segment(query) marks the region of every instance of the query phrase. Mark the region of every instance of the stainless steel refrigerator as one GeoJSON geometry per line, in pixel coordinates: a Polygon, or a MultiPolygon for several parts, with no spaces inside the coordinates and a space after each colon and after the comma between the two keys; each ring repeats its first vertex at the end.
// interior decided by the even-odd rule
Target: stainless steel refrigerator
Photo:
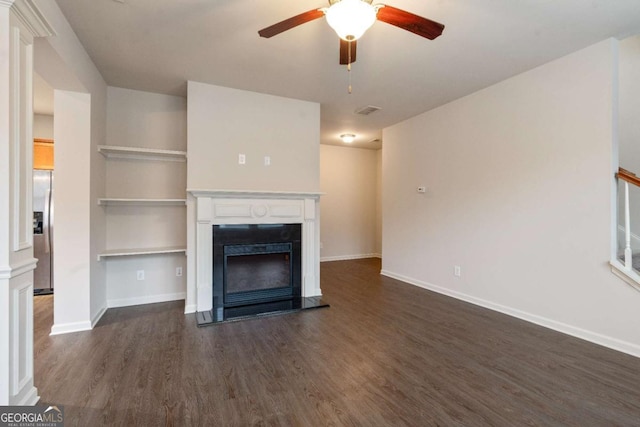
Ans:
{"type": "Polygon", "coordinates": [[[54,289],[53,280],[53,231],[54,227],[53,214],[53,171],[45,170],[33,170],[33,177],[34,245],[34,257],[38,259],[37,267],[34,272],[34,295],[40,295],[52,294],[54,289]]]}

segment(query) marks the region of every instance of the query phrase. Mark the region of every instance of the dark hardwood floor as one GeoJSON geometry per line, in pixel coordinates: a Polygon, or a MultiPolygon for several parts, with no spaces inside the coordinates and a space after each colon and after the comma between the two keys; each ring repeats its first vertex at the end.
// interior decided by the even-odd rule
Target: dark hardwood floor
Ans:
{"type": "Polygon", "coordinates": [[[197,328],[194,315],[183,315],[183,301],[108,310],[94,331],[48,337],[52,321],[52,297],[35,298],[35,378],[42,402],[64,405],[67,426],[119,425],[124,426],[244,426],[249,425],[356,426],[483,426],[558,425],[581,426],[640,425],[640,359],[381,276],[379,259],[322,263],[322,291],[332,307],[285,315],[197,328]]]}

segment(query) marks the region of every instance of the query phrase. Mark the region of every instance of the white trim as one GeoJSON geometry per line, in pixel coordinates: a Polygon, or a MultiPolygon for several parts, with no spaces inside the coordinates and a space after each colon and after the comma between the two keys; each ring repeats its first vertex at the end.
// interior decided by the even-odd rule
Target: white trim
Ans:
{"type": "Polygon", "coordinates": [[[12,394],[15,396],[19,395],[29,384],[33,385],[33,337],[29,337],[33,330],[33,282],[30,280],[11,288],[11,307],[10,311],[12,315],[11,321],[13,336],[10,347],[13,351],[12,358],[14,367],[12,370],[13,377],[11,383],[13,386],[12,394]],[[21,342],[26,343],[24,354],[21,354],[21,342]],[[25,304],[25,310],[21,310],[23,300],[25,304]],[[24,334],[20,333],[22,329],[26,332],[24,334]]]}
{"type": "Polygon", "coordinates": [[[448,296],[508,315],[569,335],[600,345],[638,357],[640,357],[640,346],[636,344],[572,326],[567,324],[509,307],[498,304],[468,295],[395,273],[385,270],[381,270],[380,274],[400,281],[448,296]]]}
{"type": "Polygon", "coordinates": [[[74,322],[62,324],[55,324],[52,326],[50,336],[76,332],[87,331],[92,329],[91,321],[83,321],[81,322],[74,322]]]}
{"type": "Polygon", "coordinates": [[[10,114],[10,161],[12,164],[12,182],[13,188],[11,194],[11,205],[13,209],[12,223],[13,237],[13,251],[17,252],[24,249],[20,234],[22,228],[21,221],[23,218],[20,211],[21,201],[26,195],[22,193],[21,188],[23,181],[21,172],[23,172],[21,142],[21,129],[20,122],[22,110],[21,105],[22,100],[21,95],[21,67],[22,41],[20,27],[12,27],[10,29],[10,56],[9,60],[10,68],[10,85],[9,90],[10,110],[13,114],[10,114]]]}
{"type": "Polygon", "coordinates": [[[381,254],[375,253],[368,254],[345,255],[342,256],[321,257],[319,262],[326,262],[341,261],[361,259],[374,258],[382,258],[381,254]]]}
{"type": "Polygon", "coordinates": [[[15,405],[20,406],[35,406],[40,399],[37,388],[35,386],[31,386],[31,387],[21,400],[19,402],[15,403],[15,405]]]}
{"type": "Polygon", "coordinates": [[[158,295],[154,295],[139,297],[116,299],[108,300],[107,303],[109,308],[113,308],[130,306],[148,304],[181,300],[185,300],[186,296],[186,292],[181,292],[177,293],[165,294],[158,295]]]}
{"type": "Polygon", "coordinates": [[[197,305],[195,304],[187,304],[189,305],[185,305],[185,309],[184,314],[196,313],[197,309],[197,305]]]}
{"type": "Polygon", "coordinates": [[[20,262],[13,266],[6,266],[0,267],[0,279],[10,279],[32,271],[35,269],[38,261],[38,259],[34,258],[30,258],[20,262]]]}
{"type": "Polygon", "coordinates": [[[0,0],[0,6],[5,7],[6,7],[10,8],[15,1],[16,0],[0,0]]]}
{"type": "Polygon", "coordinates": [[[193,189],[187,189],[187,192],[196,197],[237,198],[277,198],[284,199],[295,198],[293,199],[308,198],[318,199],[325,193],[319,192],[306,192],[284,191],[271,191],[249,190],[215,190],[193,189]]]}
{"type": "Polygon", "coordinates": [[[640,291],[640,276],[633,270],[628,270],[623,263],[616,259],[610,261],[610,264],[612,273],[620,278],[636,290],[640,291]]]}
{"type": "Polygon", "coordinates": [[[106,313],[107,309],[107,307],[104,307],[100,309],[100,311],[94,317],[91,321],[91,325],[92,329],[94,328],[101,319],[104,314],[106,313]]]}
{"type": "MultiPolygon", "coordinates": [[[[12,10],[23,25],[25,25],[32,35],[38,37],[46,37],[55,36],[56,32],[39,8],[34,2],[33,0],[20,0],[13,3],[12,10]]],[[[6,0],[2,2],[6,4],[6,0]]]]}

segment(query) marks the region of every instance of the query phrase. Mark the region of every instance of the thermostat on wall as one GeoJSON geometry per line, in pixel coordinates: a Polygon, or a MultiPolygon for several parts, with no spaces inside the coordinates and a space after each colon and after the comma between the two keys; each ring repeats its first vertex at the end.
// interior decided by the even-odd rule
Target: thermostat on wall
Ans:
{"type": "Polygon", "coordinates": [[[424,186],[421,186],[417,187],[417,192],[420,193],[425,193],[426,191],[426,187],[424,186]]]}

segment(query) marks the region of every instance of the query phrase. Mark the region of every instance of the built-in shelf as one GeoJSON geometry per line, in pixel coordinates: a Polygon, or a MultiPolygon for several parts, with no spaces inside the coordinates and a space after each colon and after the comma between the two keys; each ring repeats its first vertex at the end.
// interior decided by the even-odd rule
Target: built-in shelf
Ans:
{"type": "MultiPolygon", "coordinates": [[[[108,168],[111,160],[123,159],[141,161],[186,162],[187,153],[183,151],[124,146],[104,145],[98,145],[98,151],[105,157],[108,168]]],[[[151,209],[159,208],[163,211],[162,215],[176,212],[172,210],[164,210],[164,207],[174,206],[185,207],[187,202],[186,198],[150,198],[105,197],[97,199],[97,204],[102,206],[115,208],[104,210],[107,215],[115,214],[123,207],[133,207],[144,208],[138,212],[141,217],[153,214],[154,216],[160,214],[151,209]]],[[[98,261],[115,257],[145,256],[163,254],[186,254],[186,246],[166,246],[159,247],[108,249],[97,255],[98,261]]],[[[131,181],[129,192],[138,195],[153,195],[153,186],[145,185],[138,181],[131,181]]],[[[152,168],[151,172],[169,179],[168,173],[178,173],[176,169],[158,165],[152,168]]],[[[128,174],[131,168],[145,167],[136,162],[126,162],[129,164],[118,165],[118,173],[128,174]]],[[[114,230],[115,235],[126,235],[126,230],[134,225],[130,223],[121,224],[124,230],[114,230]]],[[[140,240],[137,244],[142,246],[154,244],[140,240]]],[[[177,191],[172,194],[183,195],[177,191]]],[[[175,241],[166,243],[179,243],[175,241]]],[[[184,168],[179,168],[181,172],[184,168]]],[[[111,189],[117,191],[117,188],[111,189]]]]}
{"type": "Polygon", "coordinates": [[[186,161],[187,152],[183,151],[156,149],[145,148],[104,145],[98,145],[98,151],[106,157],[123,157],[156,160],[186,161]]]}
{"type": "Polygon", "coordinates": [[[131,249],[121,249],[107,250],[101,253],[97,257],[99,262],[102,258],[115,257],[133,256],[150,255],[163,254],[182,253],[186,253],[186,247],[162,247],[158,248],[153,248],[131,249]]]}
{"type": "Polygon", "coordinates": [[[156,206],[171,205],[186,205],[186,199],[155,199],[133,198],[98,198],[98,205],[152,205],[156,206]]]}

